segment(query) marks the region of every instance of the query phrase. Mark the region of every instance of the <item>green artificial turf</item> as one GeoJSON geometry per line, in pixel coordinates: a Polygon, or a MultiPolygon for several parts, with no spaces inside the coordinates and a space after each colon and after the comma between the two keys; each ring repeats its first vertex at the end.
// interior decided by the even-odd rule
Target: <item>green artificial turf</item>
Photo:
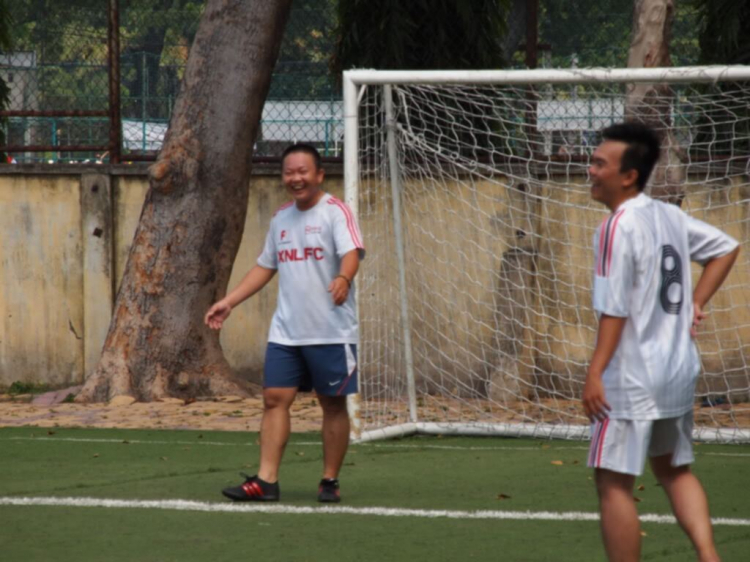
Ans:
{"type": "MultiPolygon", "coordinates": [[[[583,561],[604,559],[597,522],[499,520],[398,517],[352,514],[203,513],[140,508],[124,509],[92,507],[0,506],[0,558],[3,562],[52,561],[159,561],[284,560],[296,561],[431,560],[583,561]]],[[[343,506],[432,510],[566,512],[596,512],[597,506],[591,471],[585,467],[587,443],[493,438],[416,437],[352,446],[341,475],[343,506]]],[[[241,482],[238,471],[253,473],[258,454],[257,434],[179,431],[64,429],[15,428],[0,430],[0,497],[87,497],[138,500],[178,499],[224,504],[220,488],[241,482]]],[[[750,497],[746,484],[750,455],[749,446],[698,444],[695,470],[708,491],[713,517],[750,519],[750,497]]],[[[317,507],[316,495],[321,469],[321,449],[317,434],[295,434],[289,444],[280,476],[282,505],[317,507]]],[[[685,561],[693,558],[689,542],[676,525],[644,523],[643,560],[685,561]]],[[[744,560],[750,548],[750,526],[716,526],[716,538],[724,560],[744,560]]],[[[668,502],[649,471],[637,481],[640,512],[669,514],[668,502]]]]}

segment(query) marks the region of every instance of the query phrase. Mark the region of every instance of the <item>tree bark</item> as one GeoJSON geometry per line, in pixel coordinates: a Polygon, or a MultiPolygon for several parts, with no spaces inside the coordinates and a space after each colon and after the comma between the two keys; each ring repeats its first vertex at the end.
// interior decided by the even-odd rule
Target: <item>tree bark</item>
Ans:
{"type": "MultiPolygon", "coordinates": [[[[650,84],[641,83],[628,86],[625,108],[625,119],[639,121],[654,127],[659,134],[662,145],[662,153],[649,183],[648,191],[652,197],[680,205],[684,197],[685,168],[683,164],[686,155],[672,132],[671,105],[675,95],[669,85],[664,83],[650,84]]],[[[636,0],[634,6],[633,30],[628,60],[628,67],[666,67],[671,66],[670,50],[671,28],[674,18],[675,4],[674,0],[636,0]]]]}
{"type": "Polygon", "coordinates": [[[225,293],[241,238],[246,217],[253,146],[292,0],[208,0],[191,50],[183,83],[161,153],[149,172],[149,188],[116,300],[111,324],[98,366],[85,383],[77,401],[100,401],[126,394],[144,402],[167,396],[186,398],[204,395],[249,394],[249,384],[232,373],[220,347],[218,333],[210,331],[202,322],[209,305],[225,293]]]}

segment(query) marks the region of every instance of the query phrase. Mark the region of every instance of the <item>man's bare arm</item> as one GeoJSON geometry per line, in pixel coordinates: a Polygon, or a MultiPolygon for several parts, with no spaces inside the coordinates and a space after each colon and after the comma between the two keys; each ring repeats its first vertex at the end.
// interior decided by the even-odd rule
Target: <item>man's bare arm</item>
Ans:
{"type": "Polygon", "coordinates": [[[220,329],[225,321],[231,313],[233,308],[262,289],[273,277],[276,273],[276,269],[269,269],[256,264],[245,276],[235,289],[222,299],[217,302],[209,309],[204,318],[204,322],[212,329],[220,329]]]}
{"type": "Polygon", "coordinates": [[[351,285],[359,267],[359,249],[355,249],[350,251],[342,257],[339,273],[332,281],[329,285],[328,290],[331,293],[334,304],[338,306],[344,303],[348,296],[351,285]]]}
{"type": "Polygon", "coordinates": [[[620,341],[627,318],[604,315],[600,317],[596,346],[588,370],[582,398],[585,414],[592,420],[607,418],[607,413],[611,408],[605,396],[602,380],[603,373],[615,352],[620,341]]]}

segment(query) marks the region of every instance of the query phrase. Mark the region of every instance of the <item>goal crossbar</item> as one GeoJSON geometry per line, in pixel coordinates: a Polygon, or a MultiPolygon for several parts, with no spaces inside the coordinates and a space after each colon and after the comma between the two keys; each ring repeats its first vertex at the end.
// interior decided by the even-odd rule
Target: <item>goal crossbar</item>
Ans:
{"type": "Polygon", "coordinates": [[[454,70],[426,71],[376,70],[360,69],[345,71],[343,75],[344,83],[350,82],[355,85],[414,84],[495,84],[518,85],[541,83],[556,84],[576,84],[596,82],[643,82],[696,83],[723,81],[747,80],[750,76],[750,66],[742,65],[713,65],[707,66],[647,68],[595,68],[573,69],[497,70],[454,70]]]}

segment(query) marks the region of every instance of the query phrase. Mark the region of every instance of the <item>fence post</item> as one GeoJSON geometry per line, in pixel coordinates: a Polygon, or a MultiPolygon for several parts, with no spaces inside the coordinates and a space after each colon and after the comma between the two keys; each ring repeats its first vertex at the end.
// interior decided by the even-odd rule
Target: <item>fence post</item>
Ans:
{"type": "Polygon", "coordinates": [[[120,104],[120,53],[119,30],[119,0],[109,0],[108,48],[109,62],[108,68],[109,84],[109,106],[110,128],[110,163],[117,164],[121,161],[122,131],[120,104]]]}

